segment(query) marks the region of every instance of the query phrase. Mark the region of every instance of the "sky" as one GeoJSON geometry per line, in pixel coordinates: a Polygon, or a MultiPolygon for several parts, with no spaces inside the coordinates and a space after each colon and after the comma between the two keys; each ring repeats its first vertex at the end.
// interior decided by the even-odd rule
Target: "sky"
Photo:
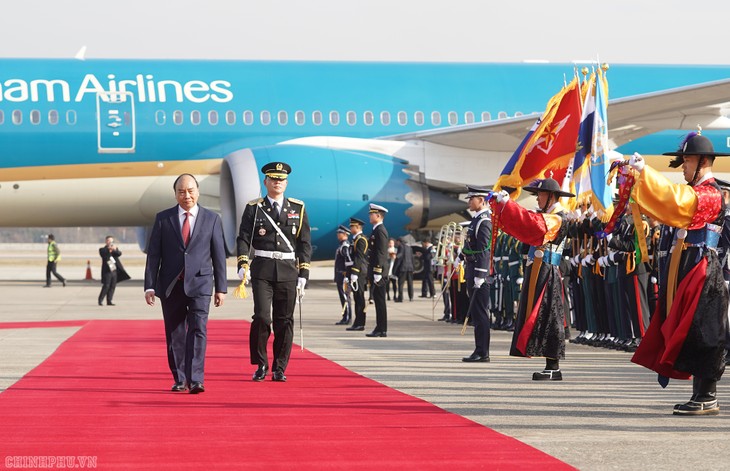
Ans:
{"type": "Polygon", "coordinates": [[[604,2],[580,0],[505,0],[499,3],[492,0],[133,0],[0,0],[0,58],[71,58],[83,46],[87,46],[86,58],[284,60],[483,62],[521,62],[527,60],[558,62],[599,60],[614,63],[730,64],[729,28],[730,4],[727,0],[608,0],[604,2]]]}

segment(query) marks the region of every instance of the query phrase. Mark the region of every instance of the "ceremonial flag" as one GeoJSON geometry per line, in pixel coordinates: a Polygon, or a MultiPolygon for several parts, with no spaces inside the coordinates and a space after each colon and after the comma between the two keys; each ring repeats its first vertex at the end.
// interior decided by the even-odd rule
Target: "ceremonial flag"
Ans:
{"type": "Polygon", "coordinates": [[[608,132],[607,109],[608,83],[602,71],[598,69],[595,86],[595,111],[593,127],[593,138],[591,146],[591,153],[590,164],[592,200],[595,211],[604,210],[604,219],[608,219],[613,211],[612,198],[613,192],[607,181],[611,163],[608,157],[608,132]]]}
{"type": "Polygon", "coordinates": [[[588,80],[578,138],[576,152],[573,161],[573,175],[572,180],[574,187],[577,202],[580,203],[591,200],[592,192],[590,170],[590,157],[593,139],[594,125],[594,118],[596,109],[595,88],[595,83],[596,77],[594,72],[588,80]]]}
{"type": "Polygon", "coordinates": [[[520,188],[536,180],[550,176],[560,182],[575,152],[577,137],[581,116],[580,88],[577,78],[575,78],[549,101],[542,118],[530,132],[519,149],[508,163],[495,185],[497,189],[505,186],[520,188]]]}

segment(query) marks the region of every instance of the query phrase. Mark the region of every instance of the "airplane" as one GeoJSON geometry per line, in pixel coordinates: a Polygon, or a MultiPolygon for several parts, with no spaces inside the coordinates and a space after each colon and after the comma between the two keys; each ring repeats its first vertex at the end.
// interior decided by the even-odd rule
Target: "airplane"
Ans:
{"type": "MultiPolygon", "coordinates": [[[[577,64],[523,63],[415,63],[26,59],[0,59],[0,227],[137,226],[142,249],[156,213],[174,204],[171,184],[184,171],[199,178],[202,204],[222,214],[227,250],[233,255],[243,205],[262,194],[261,166],[270,161],[285,161],[293,167],[287,195],[305,200],[312,228],[314,259],[331,259],[336,245],[335,229],[353,216],[366,220],[370,201],[389,207],[386,225],[394,236],[435,224],[442,217],[465,211],[465,202],[457,198],[467,185],[492,185],[507,161],[548,101],[575,72],[577,64]]],[[[675,149],[685,132],[701,125],[719,151],[729,151],[730,66],[628,65],[617,64],[607,72],[610,86],[609,121],[611,145],[620,153],[642,152],[650,163],[664,170],[667,160],[658,154],[675,149]]],[[[720,158],[715,170],[730,174],[730,167],[720,158]]]]}

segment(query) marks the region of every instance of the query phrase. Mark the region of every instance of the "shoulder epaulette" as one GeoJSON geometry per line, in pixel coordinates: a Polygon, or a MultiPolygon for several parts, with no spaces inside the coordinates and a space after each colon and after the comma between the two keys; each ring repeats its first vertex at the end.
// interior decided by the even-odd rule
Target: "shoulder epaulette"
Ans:
{"type": "Polygon", "coordinates": [[[256,205],[262,202],[263,202],[263,198],[257,198],[248,202],[248,205],[256,205]]]}
{"type": "Polygon", "coordinates": [[[303,207],[305,203],[302,201],[301,200],[289,197],[288,196],[287,200],[293,203],[302,205],[303,207]]]}

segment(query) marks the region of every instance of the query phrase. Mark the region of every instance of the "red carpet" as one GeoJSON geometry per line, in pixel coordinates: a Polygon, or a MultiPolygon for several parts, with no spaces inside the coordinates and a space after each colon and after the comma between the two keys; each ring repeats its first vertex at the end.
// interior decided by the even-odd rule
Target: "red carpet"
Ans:
{"type": "Polygon", "coordinates": [[[248,323],[241,321],[210,321],[205,393],[198,395],[170,393],[172,381],[166,362],[162,321],[90,321],[45,361],[0,396],[0,420],[2,424],[2,466],[8,466],[15,457],[89,456],[96,460],[97,469],[285,469],[290,470],[317,469],[573,469],[566,464],[516,440],[356,374],[310,352],[295,348],[287,373],[288,383],[252,382],[247,349],[248,323]]]}

